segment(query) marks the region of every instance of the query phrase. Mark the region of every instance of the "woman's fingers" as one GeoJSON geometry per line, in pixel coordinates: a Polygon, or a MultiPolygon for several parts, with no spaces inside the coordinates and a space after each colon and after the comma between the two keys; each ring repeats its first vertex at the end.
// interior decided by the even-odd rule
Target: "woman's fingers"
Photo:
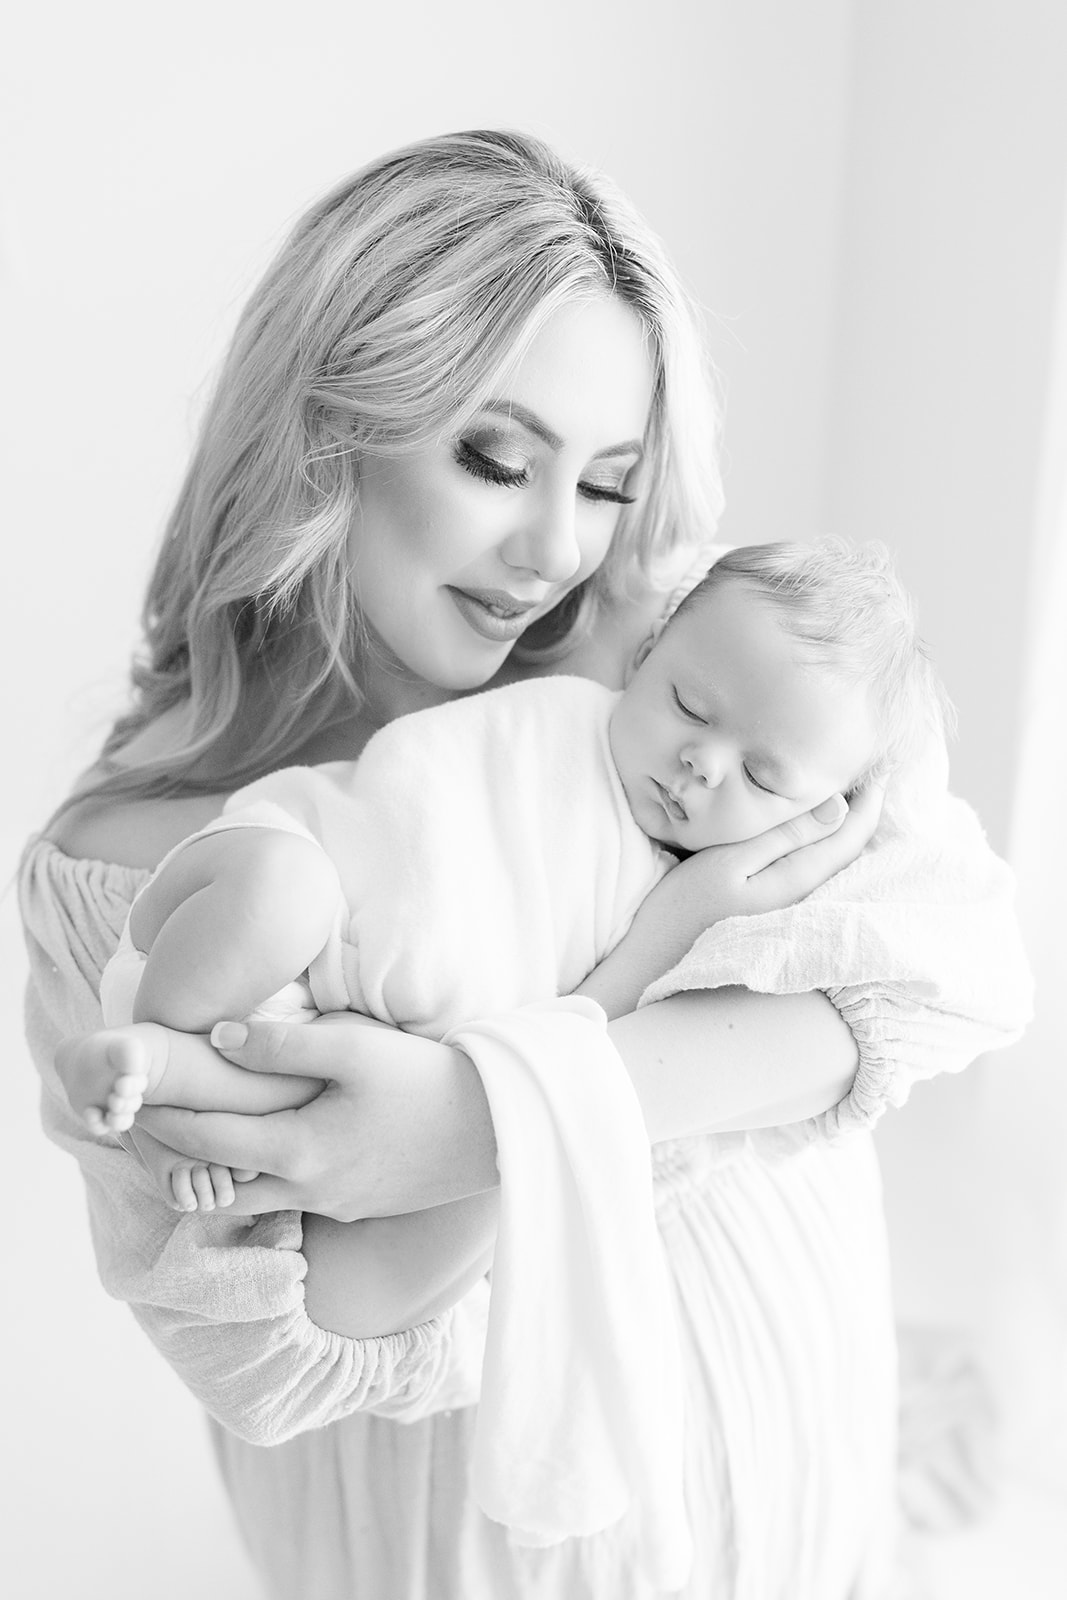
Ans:
{"type": "MultiPolygon", "coordinates": [[[[303,1209],[301,1201],[293,1187],[285,1180],[263,1174],[253,1181],[236,1184],[233,1201],[226,1204],[226,1215],[231,1216],[245,1216],[290,1209],[303,1209]]],[[[172,1181],[177,1151],[138,1125],[132,1129],[129,1136],[143,1165],[156,1182],[165,1200],[176,1210],[186,1211],[193,1208],[179,1205],[172,1181]]]]}
{"type": "Polygon", "coordinates": [[[843,796],[836,794],[814,809],[775,826],[747,841],[738,847],[744,858],[746,875],[752,877],[782,857],[814,843],[822,842],[834,835],[842,825],[848,814],[848,805],[843,796]]]}
{"type": "Polygon", "coordinates": [[[216,1024],[210,1035],[212,1045],[232,1063],[253,1071],[336,1080],[347,1061],[354,1061],[354,1052],[339,1050],[336,1034],[319,1024],[332,1021],[357,1026],[384,1027],[372,1019],[345,1012],[332,1014],[318,1019],[315,1025],[261,1021],[238,1022],[224,1021],[216,1024]]]}
{"type": "Polygon", "coordinates": [[[831,812],[820,807],[775,828],[751,841],[752,853],[748,868],[750,880],[755,878],[772,893],[773,905],[789,903],[805,896],[855,860],[874,834],[881,812],[885,792],[873,786],[854,796],[848,804],[838,795],[839,804],[831,812]]]}
{"type": "Polygon", "coordinates": [[[300,1170],[300,1153],[303,1143],[300,1125],[295,1122],[295,1111],[281,1111],[261,1116],[247,1116],[234,1113],[193,1111],[167,1106],[144,1106],[137,1117],[137,1130],[143,1130],[155,1141],[198,1161],[250,1169],[291,1180],[300,1170]]]}

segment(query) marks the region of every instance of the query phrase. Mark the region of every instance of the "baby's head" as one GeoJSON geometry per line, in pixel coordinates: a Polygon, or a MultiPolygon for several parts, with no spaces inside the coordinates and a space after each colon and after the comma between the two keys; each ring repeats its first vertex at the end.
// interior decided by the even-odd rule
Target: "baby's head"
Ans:
{"type": "Polygon", "coordinates": [[[780,543],[736,548],[719,560],[679,607],[655,643],[647,645],[611,720],[610,741],[614,760],[634,817],[644,832],[676,849],[688,851],[747,838],[811,809],[827,798],[887,778],[931,728],[942,728],[947,701],[915,631],[912,607],[881,546],[826,540],[810,546],[780,543]]]}

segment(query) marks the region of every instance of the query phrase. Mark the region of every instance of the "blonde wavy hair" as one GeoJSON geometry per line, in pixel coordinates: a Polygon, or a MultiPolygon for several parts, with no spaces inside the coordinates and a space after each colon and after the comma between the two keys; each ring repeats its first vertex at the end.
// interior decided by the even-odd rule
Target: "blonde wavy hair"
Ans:
{"type": "Polygon", "coordinates": [[[558,654],[604,600],[617,598],[679,540],[710,533],[719,509],[715,412],[692,310],[657,240],[613,185],[599,175],[567,165],[538,139],[510,132],[472,131],[422,141],[381,158],[339,185],[302,218],[247,304],[225,359],[150,581],[143,617],[144,645],[132,668],[133,704],[108,736],[99,766],[80,794],[174,797],[238,786],[288,762],[311,735],[358,707],[362,693],[354,675],[361,625],[345,549],[357,502],[361,454],[403,455],[462,428],[559,307],[590,296],[616,295],[642,319],[656,373],[640,503],[623,509],[607,560],[523,641],[528,658],[558,654]],[[114,759],[134,734],[179,704],[186,706],[182,743],[165,756],[119,765],[114,759]]]}

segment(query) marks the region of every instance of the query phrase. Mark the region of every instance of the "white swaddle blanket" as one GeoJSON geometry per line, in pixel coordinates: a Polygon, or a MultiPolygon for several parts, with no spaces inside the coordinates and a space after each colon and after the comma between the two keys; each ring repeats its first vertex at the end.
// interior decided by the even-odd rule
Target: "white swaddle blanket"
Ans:
{"type": "Polygon", "coordinates": [[[654,1218],[649,1142],[640,1107],[595,1003],[566,996],[622,936],[644,896],[674,862],[635,827],[611,760],[606,728],[616,695],[582,678],[544,678],[461,700],[398,720],[374,736],[358,762],[276,773],[233,796],[217,826],[295,826],[320,841],[339,873],[342,895],[335,937],[308,971],[318,1010],[354,1009],[431,1037],[446,1038],[470,1055],[483,1080],[493,1116],[501,1177],[501,1215],[471,1487],[479,1505],[520,1543],[542,1545],[603,1530],[630,1512],[635,1557],[658,1590],[681,1587],[691,1559],[682,1488],[682,1403],[672,1291],[654,1218]]]}

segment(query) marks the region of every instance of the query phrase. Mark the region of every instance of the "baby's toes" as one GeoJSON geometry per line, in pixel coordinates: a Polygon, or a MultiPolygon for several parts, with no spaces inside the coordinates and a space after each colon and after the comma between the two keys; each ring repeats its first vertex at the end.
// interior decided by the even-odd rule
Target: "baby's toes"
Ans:
{"type": "Polygon", "coordinates": [[[191,1181],[199,1209],[203,1211],[212,1211],[215,1207],[215,1196],[211,1173],[208,1166],[203,1163],[196,1163],[191,1170],[191,1181]]]}
{"type": "Polygon", "coordinates": [[[181,1162],[172,1169],[170,1178],[173,1197],[177,1209],[184,1212],[191,1212],[197,1210],[197,1199],[192,1182],[190,1164],[181,1162]]]}
{"type": "Polygon", "coordinates": [[[260,1175],[258,1170],[246,1169],[241,1169],[231,1169],[232,1176],[234,1183],[244,1183],[254,1181],[260,1175]]]}
{"type": "Polygon", "coordinates": [[[228,1167],[217,1164],[211,1164],[209,1169],[216,1205],[220,1207],[226,1207],[233,1204],[235,1197],[232,1173],[228,1167]]]}
{"type": "Polygon", "coordinates": [[[136,1115],[142,1104],[139,1098],[134,1100],[114,1095],[109,1095],[104,1114],[104,1119],[108,1131],[115,1132],[125,1131],[133,1125],[136,1115]]]}
{"type": "Polygon", "coordinates": [[[115,1079],[112,1088],[112,1095],[124,1100],[135,1101],[139,1107],[143,1102],[143,1097],[147,1087],[147,1075],[142,1072],[128,1072],[122,1074],[115,1079]]]}

